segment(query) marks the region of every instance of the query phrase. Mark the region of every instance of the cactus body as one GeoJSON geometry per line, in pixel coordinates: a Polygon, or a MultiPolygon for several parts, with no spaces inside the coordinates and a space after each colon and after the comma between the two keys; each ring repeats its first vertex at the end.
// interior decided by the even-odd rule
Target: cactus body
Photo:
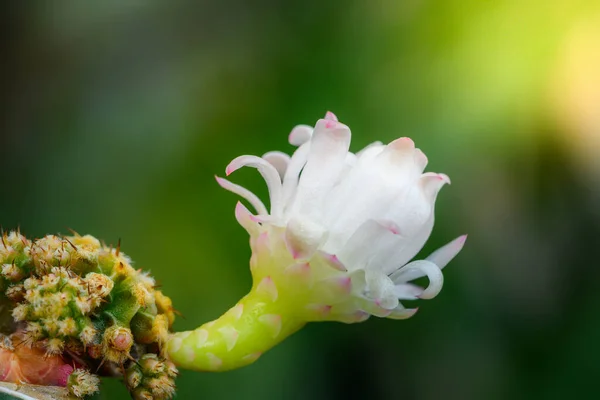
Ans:
{"type": "MultiPolygon", "coordinates": [[[[155,282],[149,275],[132,267],[130,259],[117,248],[107,247],[91,236],[76,235],[65,237],[51,235],[32,241],[17,232],[2,235],[0,246],[0,333],[5,334],[8,342],[19,341],[38,356],[28,358],[30,365],[21,360],[19,350],[9,345],[0,346],[0,357],[10,359],[14,368],[0,375],[0,380],[19,380],[24,382],[68,386],[72,393],[82,396],[94,393],[98,381],[89,375],[88,370],[110,375],[116,375],[145,355],[150,354],[167,361],[160,355],[174,317],[171,301],[155,288],[155,282]],[[59,365],[67,365],[72,376],[67,375],[59,382],[54,379],[41,377],[35,368],[56,358],[59,365]],[[79,366],[75,373],[69,364],[79,366]]],[[[158,391],[154,399],[166,399],[172,396],[174,390],[158,391]]],[[[164,373],[168,388],[174,387],[172,370],[170,375],[164,373]]]]}

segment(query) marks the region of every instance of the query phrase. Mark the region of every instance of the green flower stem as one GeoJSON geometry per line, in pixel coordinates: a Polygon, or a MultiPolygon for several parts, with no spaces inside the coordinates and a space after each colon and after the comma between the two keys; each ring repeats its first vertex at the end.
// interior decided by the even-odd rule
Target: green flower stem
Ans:
{"type": "Polygon", "coordinates": [[[257,360],[262,354],[304,326],[306,322],[290,313],[290,301],[272,301],[264,288],[254,289],[222,316],[216,320],[207,323],[195,330],[173,334],[168,343],[167,349],[170,359],[179,367],[192,370],[217,372],[230,370],[242,367],[250,364],[257,360]]]}

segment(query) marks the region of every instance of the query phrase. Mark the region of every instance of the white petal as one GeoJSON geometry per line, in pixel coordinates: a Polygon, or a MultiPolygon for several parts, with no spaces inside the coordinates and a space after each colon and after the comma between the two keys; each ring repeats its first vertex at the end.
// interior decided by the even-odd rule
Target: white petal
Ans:
{"type": "Polygon", "coordinates": [[[271,214],[276,217],[280,216],[283,208],[282,199],[282,183],[278,172],[275,167],[265,160],[259,157],[245,155],[247,156],[240,156],[231,161],[229,165],[226,168],[226,174],[229,175],[233,172],[242,167],[247,166],[256,168],[265,180],[269,191],[271,203],[271,214]]]}
{"type": "Polygon", "coordinates": [[[306,163],[310,149],[310,142],[307,142],[299,147],[293,154],[287,168],[283,181],[283,187],[282,200],[285,206],[288,206],[296,191],[300,173],[306,163]]]}
{"type": "Polygon", "coordinates": [[[417,178],[420,172],[415,161],[415,151],[416,151],[414,143],[410,138],[403,137],[395,140],[388,144],[384,149],[377,157],[378,162],[384,163],[387,168],[391,168],[396,179],[400,179],[417,178]]]}
{"type": "Polygon", "coordinates": [[[426,167],[428,163],[428,159],[424,153],[419,149],[416,149],[414,155],[415,159],[415,163],[417,166],[420,172],[422,173],[426,167]]]}
{"type": "Polygon", "coordinates": [[[247,189],[243,187],[233,183],[221,177],[215,176],[218,184],[225,189],[234,193],[240,196],[245,199],[255,208],[256,212],[260,215],[267,215],[268,212],[265,206],[259,198],[255,194],[251,192],[247,189]]]}
{"type": "Polygon", "coordinates": [[[370,158],[375,156],[381,152],[384,148],[385,147],[382,142],[378,141],[371,143],[356,153],[356,156],[359,158],[365,157],[366,158],[370,158]]]}
{"type": "Polygon", "coordinates": [[[387,260],[386,265],[383,269],[387,271],[393,270],[395,267],[403,265],[413,258],[422,248],[429,237],[433,228],[434,220],[434,210],[435,202],[438,192],[444,184],[449,183],[448,177],[444,174],[426,173],[421,176],[416,187],[412,187],[407,193],[404,198],[397,202],[403,206],[390,209],[392,210],[384,217],[396,221],[399,226],[400,235],[408,238],[403,246],[399,246],[395,254],[387,260]]]}
{"type": "Polygon", "coordinates": [[[309,216],[313,219],[320,219],[322,211],[322,200],[337,180],[343,169],[350,142],[350,131],[348,127],[338,122],[321,119],[316,124],[307,161],[299,181],[295,202],[292,209],[294,213],[299,213],[309,216]]]}
{"type": "Polygon", "coordinates": [[[372,151],[376,149],[380,151],[385,147],[382,142],[376,141],[378,142],[374,142],[370,143],[364,147],[359,151],[356,153],[356,157],[361,157],[368,151],[372,151]]]}
{"type": "MultiPolygon", "coordinates": [[[[366,269],[370,258],[382,251],[392,244],[395,236],[393,230],[378,221],[368,220],[359,227],[352,235],[345,245],[336,255],[349,270],[366,269]]],[[[371,269],[375,269],[379,266],[375,265],[371,269]]]]}
{"type": "Polygon", "coordinates": [[[348,270],[335,254],[331,254],[320,250],[315,253],[315,258],[313,258],[313,262],[321,262],[325,265],[334,269],[335,270],[343,272],[347,272],[348,270]]]}
{"type": "Polygon", "coordinates": [[[312,136],[313,132],[313,128],[307,125],[298,125],[293,128],[289,135],[288,140],[290,144],[296,146],[300,146],[310,140],[312,136]]]}
{"type": "Polygon", "coordinates": [[[366,295],[371,298],[376,300],[376,305],[388,310],[394,309],[398,304],[398,298],[395,294],[395,285],[389,277],[380,273],[367,271],[366,277],[367,283],[367,291],[366,295]]]}
{"type": "Polygon", "coordinates": [[[288,223],[285,235],[286,246],[292,255],[294,259],[300,259],[309,258],[318,248],[322,244],[326,237],[327,231],[321,226],[313,222],[306,219],[292,218],[288,223]]]}
{"type": "Polygon", "coordinates": [[[288,154],[278,151],[272,151],[265,154],[261,157],[274,166],[278,172],[281,179],[283,180],[286,170],[290,161],[290,157],[288,154]]]}
{"type": "Polygon", "coordinates": [[[433,173],[429,172],[422,175],[420,179],[420,184],[426,196],[434,203],[439,190],[446,184],[451,184],[450,178],[444,174],[433,173]]]}
{"type": "Polygon", "coordinates": [[[429,220],[433,212],[433,208],[432,204],[424,195],[420,187],[413,183],[395,197],[388,210],[384,215],[384,218],[395,222],[401,235],[407,238],[415,236],[429,220]]]}
{"type": "Polygon", "coordinates": [[[432,262],[438,266],[441,269],[445,267],[462,249],[467,239],[467,235],[463,235],[435,251],[425,259],[432,262]]]}
{"type": "MultiPolygon", "coordinates": [[[[369,159],[366,152],[359,156],[355,165],[327,196],[324,206],[325,211],[324,215],[325,223],[333,232],[325,249],[334,253],[364,221],[370,219],[384,219],[393,221],[400,227],[400,234],[408,240],[418,233],[428,221],[432,212],[432,203],[425,195],[419,183],[420,170],[415,161],[416,150],[413,142],[409,139],[405,138],[396,140],[381,150],[377,144],[370,147],[380,154],[369,159]]],[[[428,236],[425,236],[419,248],[423,245],[428,236]]]]}
{"type": "Polygon", "coordinates": [[[404,306],[399,305],[396,309],[392,310],[392,311],[387,317],[387,318],[394,319],[398,320],[407,319],[413,316],[418,310],[418,308],[409,308],[409,309],[402,307],[404,306]]]}
{"type": "Polygon", "coordinates": [[[400,284],[395,286],[394,293],[398,299],[403,300],[414,300],[420,298],[423,292],[423,288],[412,284],[400,284]]]}
{"type": "Polygon", "coordinates": [[[397,284],[401,284],[412,280],[416,277],[427,275],[429,281],[429,285],[419,297],[423,299],[430,299],[435,297],[440,291],[443,285],[443,274],[437,265],[430,261],[422,260],[418,260],[410,263],[401,268],[390,276],[392,281],[397,284]]]}
{"type": "Polygon", "coordinates": [[[246,207],[242,203],[238,201],[235,208],[235,217],[238,222],[248,233],[253,234],[258,232],[259,224],[255,221],[254,217],[246,207]]]}

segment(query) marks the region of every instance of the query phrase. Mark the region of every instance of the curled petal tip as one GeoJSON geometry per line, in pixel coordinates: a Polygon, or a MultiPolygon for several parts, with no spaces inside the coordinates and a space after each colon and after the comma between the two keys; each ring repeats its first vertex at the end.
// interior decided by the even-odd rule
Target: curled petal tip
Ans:
{"type": "Polygon", "coordinates": [[[312,127],[305,125],[299,125],[294,127],[290,133],[288,137],[288,142],[295,146],[299,146],[305,143],[311,139],[313,131],[312,127]]]}
{"type": "Polygon", "coordinates": [[[458,238],[460,243],[460,244],[464,245],[464,244],[466,241],[468,237],[468,234],[465,234],[463,235],[458,238]]]}
{"type": "Polygon", "coordinates": [[[421,176],[421,183],[425,193],[430,196],[434,198],[442,187],[446,184],[450,184],[450,180],[448,176],[444,174],[438,173],[431,173],[427,172],[421,176]]]}
{"type": "Polygon", "coordinates": [[[439,173],[438,175],[438,179],[442,180],[445,183],[450,185],[451,183],[451,181],[447,174],[439,173]]]}
{"type": "Polygon", "coordinates": [[[329,111],[327,111],[325,116],[324,119],[333,121],[338,122],[338,118],[337,117],[333,112],[329,111]]]}

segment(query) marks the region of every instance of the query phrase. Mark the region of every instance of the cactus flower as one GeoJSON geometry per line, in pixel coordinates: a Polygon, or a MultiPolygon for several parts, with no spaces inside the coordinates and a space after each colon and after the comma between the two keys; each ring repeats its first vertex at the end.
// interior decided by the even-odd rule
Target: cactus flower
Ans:
{"type": "Polygon", "coordinates": [[[270,209],[252,192],[219,176],[216,181],[224,188],[241,196],[256,210],[253,214],[239,202],[235,209],[236,220],[249,232],[252,252],[250,263],[253,285],[249,293],[221,317],[194,330],[171,335],[167,345],[168,357],[182,368],[206,371],[224,371],[252,363],[266,351],[309,322],[318,321],[361,322],[372,316],[405,319],[415,314],[418,308],[406,307],[401,301],[434,298],[443,286],[442,270],[463,247],[467,235],[461,236],[422,260],[410,261],[424,246],[434,226],[434,207],[438,191],[451,180],[444,174],[424,172],[428,160],[409,138],[400,138],[386,145],[376,142],[356,153],[349,152],[351,134],[349,128],[329,112],[312,127],[301,125],[294,128],[289,137],[290,144],[298,147],[291,157],[281,152],[270,152],[261,157],[245,155],[234,159],[226,168],[227,176],[243,166],[255,167],[267,183],[270,209]],[[426,276],[430,283],[425,289],[410,282],[426,276]]]}

